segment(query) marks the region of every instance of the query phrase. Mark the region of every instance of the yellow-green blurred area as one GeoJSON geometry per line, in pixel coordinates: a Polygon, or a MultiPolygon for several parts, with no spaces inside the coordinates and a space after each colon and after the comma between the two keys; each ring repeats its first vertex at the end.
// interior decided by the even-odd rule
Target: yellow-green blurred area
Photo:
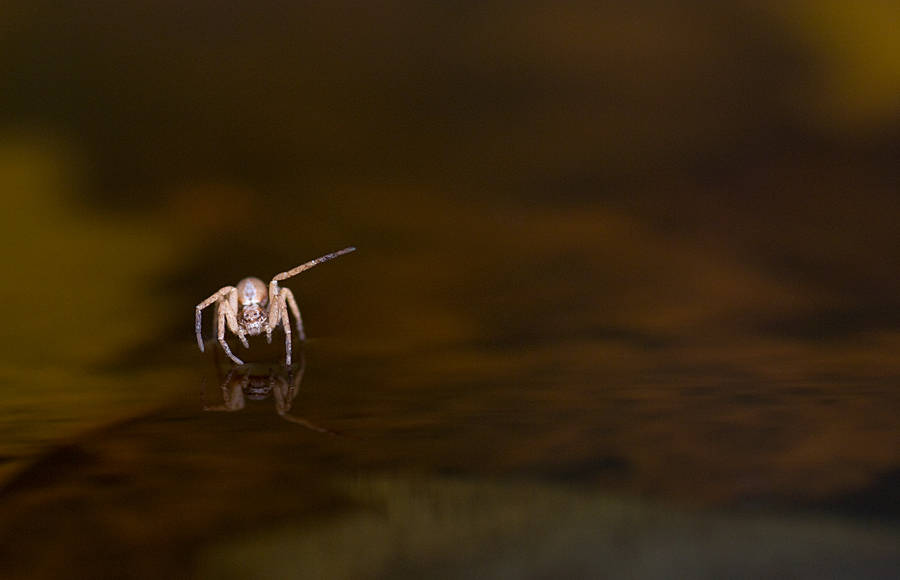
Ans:
{"type": "MultiPolygon", "coordinates": [[[[798,550],[782,557],[796,577],[897,577],[900,483],[900,4],[888,1],[509,1],[461,2],[114,1],[70,2],[9,0],[0,4],[0,273],[0,570],[16,577],[224,577],[225,568],[274,577],[565,577],[715,577],[723,562],[643,568],[653,553],[731,553],[734,570],[757,570],[777,549],[764,542],[745,555],[738,542],[691,542],[718,525],[746,543],[796,530],[798,550]],[[217,290],[250,275],[264,279],[351,244],[359,249],[284,282],[299,301],[307,331],[306,372],[292,412],[328,429],[320,433],[281,420],[270,401],[250,401],[240,413],[203,413],[199,392],[221,404],[226,360],[213,339],[201,354],[193,337],[194,307],[217,290]],[[765,509],[738,518],[698,509],[765,509]],[[312,554],[317,564],[303,571],[290,564],[312,554]],[[865,542],[881,547],[864,569],[865,542]],[[362,546],[359,559],[341,560],[349,545],[362,546]],[[834,569],[813,554],[837,553],[834,569]],[[640,541],[616,543],[624,529],[640,541]],[[848,520],[818,521],[818,511],[848,520]]],[[[280,329],[269,347],[258,339],[237,355],[262,362],[285,355],[280,329]]],[[[204,336],[214,339],[212,307],[203,314],[204,336]]]]}

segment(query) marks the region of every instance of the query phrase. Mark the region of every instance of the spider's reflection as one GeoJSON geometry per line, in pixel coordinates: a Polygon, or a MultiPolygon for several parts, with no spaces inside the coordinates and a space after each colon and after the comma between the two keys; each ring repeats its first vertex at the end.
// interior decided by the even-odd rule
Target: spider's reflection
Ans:
{"type": "Polygon", "coordinates": [[[336,435],[343,435],[290,414],[289,412],[298,393],[305,369],[305,355],[301,349],[300,362],[290,366],[274,363],[252,363],[231,367],[221,384],[222,395],[224,404],[211,405],[206,402],[206,382],[204,377],[201,388],[201,401],[204,411],[239,411],[245,407],[246,400],[261,401],[273,396],[278,415],[288,421],[296,423],[316,431],[336,435]]]}

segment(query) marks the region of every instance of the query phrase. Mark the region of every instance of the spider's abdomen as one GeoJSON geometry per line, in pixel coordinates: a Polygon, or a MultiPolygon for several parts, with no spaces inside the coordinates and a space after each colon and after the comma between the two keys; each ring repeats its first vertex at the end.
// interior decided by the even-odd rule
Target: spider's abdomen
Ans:
{"type": "Polygon", "coordinates": [[[239,304],[243,306],[254,304],[266,305],[268,301],[268,294],[266,285],[260,279],[251,277],[242,279],[237,285],[236,290],[239,304]]]}
{"type": "Polygon", "coordinates": [[[246,331],[248,335],[254,336],[259,334],[265,330],[268,317],[267,312],[261,308],[258,304],[251,304],[244,307],[237,316],[238,322],[246,331]]]}

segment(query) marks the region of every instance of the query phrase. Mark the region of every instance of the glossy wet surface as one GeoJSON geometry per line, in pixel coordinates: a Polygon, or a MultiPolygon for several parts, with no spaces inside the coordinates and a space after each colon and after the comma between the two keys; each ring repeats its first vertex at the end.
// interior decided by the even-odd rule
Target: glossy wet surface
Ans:
{"type": "MultiPolygon", "coordinates": [[[[268,7],[280,22],[307,22],[303,43],[225,10],[223,36],[146,23],[170,23],[165,11],[128,10],[122,23],[105,11],[67,14],[67,25],[38,24],[41,10],[19,8],[20,37],[6,29],[4,42],[23,49],[8,65],[26,93],[55,94],[71,109],[44,107],[37,100],[10,97],[0,142],[0,571],[3,578],[894,578],[900,575],[900,133],[877,96],[891,84],[806,109],[788,98],[817,79],[785,73],[802,64],[794,31],[776,41],[767,20],[722,20],[722,12],[577,8],[572,14],[539,3],[517,12],[500,3],[459,12],[424,9],[409,21],[443,33],[433,45],[408,21],[400,4],[375,17],[268,7]],[[306,261],[353,244],[358,248],[282,284],[293,289],[310,338],[289,370],[277,364],[284,356],[283,334],[231,346],[249,365],[233,369],[213,340],[201,355],[193,336],[194,305],[247,275],[265,279],[306,261]],[[581,30],[585,21],[615,33],[598,53],[591,32],[570,43],[559,30],[581,30]],[[79,92],[62,80],[81,70],[90,82],[79,92]],[[869,116],[850,137],[848,109],[869,116]],[[77,114],[88,102],[104,104],[105,116],[77,114]],[[128,43],[135,31],[150,33],[151,44],[128,43]]],[[[212,311],[204,313],[206,338],[212,338],[212,311]]]]}

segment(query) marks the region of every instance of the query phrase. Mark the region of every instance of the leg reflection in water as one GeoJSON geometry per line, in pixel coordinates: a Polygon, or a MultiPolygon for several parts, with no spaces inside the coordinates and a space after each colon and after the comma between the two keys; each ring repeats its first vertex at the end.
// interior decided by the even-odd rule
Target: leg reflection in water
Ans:
{"type": "Polygon", "coordinates": [[[246,400],[262,401],[273,395],[278,415],[288,421],[301,425],[318,432],[347,437],[338,432],[330,430],[290,414],[291,407],[298,393],[305,369],[305,353],[301,350],[299,363],[289,366],[273,363],[250,363],[230,368],[221,385],[224,404],[211,405],[206,402],[206,382],[204,377],[201,387],[201,403],[205,411],[238,411],[244,408],[246,400]]]}

